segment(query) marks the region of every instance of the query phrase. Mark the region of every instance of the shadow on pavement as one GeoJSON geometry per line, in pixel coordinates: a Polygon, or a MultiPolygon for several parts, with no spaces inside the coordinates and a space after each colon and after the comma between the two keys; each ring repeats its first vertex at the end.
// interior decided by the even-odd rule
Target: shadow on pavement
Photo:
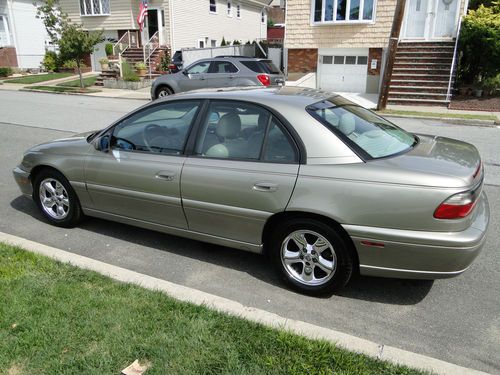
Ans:
{"type": "MultiPolygon", "coordinates": [[[[110,237],[162,251],[171,253],[247,273],[256,278],[279,288],[288,289],[274,270],[267,256],[260,255],[174,236],[110,221],[88,217],[79,225],[79,229],[110,237]]],[[[335,296],[396,305],[415,305],[424,299],[432,287],[433,281],[421,280],[387,279],[361,276],[355,276],[347,287],[335,296]]],[[[11,207],[30,216],[39,221],[46,222],[31,199],[20,195],[11,202],[11,207]]]]}

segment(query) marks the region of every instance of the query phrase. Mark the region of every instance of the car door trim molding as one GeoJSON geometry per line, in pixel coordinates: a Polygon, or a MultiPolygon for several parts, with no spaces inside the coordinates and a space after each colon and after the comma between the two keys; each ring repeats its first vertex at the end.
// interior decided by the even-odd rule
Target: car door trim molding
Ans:
{"type": "Polygon", "coordinates": [[[86,183],[87,190],[93,190],[100,193],[118,195],[146,201],[151,202],[159,202],[163,204],[177,207],[181,207],[181,198],[176,198],[168,196],[137,191],[135,190],[123,189],[115,187],[111,187],[97,184],[90,183],[86,183]]]}
{"type": "Polygon", "coordinates": [[[181,237],[187,238],[191,240],[196,240],[246,251],[259,254],[263,253],[263,244],[256,244],[230,239],[208,234],[170,226],[155,223],[109,213],[89,208],[83,208],[84,213],[90,216],[106,219],[143,228],[181,237]]]}
{"type": "Polygon", "coordinates": [[[219,213],[230,216],[239,217],[246,219],[257,220],[255,221],[265,222],[273,213],[271,212],[256,210],[245,208],[206,202],[196,201],[198,200],[183,199],[183,203],[184,209],[191,209],[213,213],[219,213]]]}

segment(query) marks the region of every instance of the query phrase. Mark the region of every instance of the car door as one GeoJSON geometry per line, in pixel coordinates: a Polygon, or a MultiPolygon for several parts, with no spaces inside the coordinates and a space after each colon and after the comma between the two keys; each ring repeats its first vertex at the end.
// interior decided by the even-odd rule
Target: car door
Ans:
{"type": "Polygon", "coordinates": [[[178,82],[178,86],[179,86],[182,92],[187,91],[206,88],[207,86],[207,82],[206,78],[210,65],[211,61],[202,61],[195,63],[190,66],[182,71],[182,75],[178,82]]]}
{"type": "Polygon", "coordinates": [[[180,228],[188,228],[182,208],[180,192],[180,180],[182,168],[185,159],[184,149],[187,138],[200,106],[200,100],[183,100],[161,103],[141,109],[115,125],[94,141],[100,145],[87,158],[85,165],[85,176],[87,189],[93,202],[93,210],[152,223],[180,228]]]}
{"type": "Polygon", "coordinates": [[[264,224],[271,215],[284,210],[291,196],[297,177],[299,166],[298,162],[299,152],[293,140],[283,126],[269,111],[261,107],[246,103],[234,101],[212,101],[205,118],[201,123],[193,156],[186,158],[181,181],[183,205],[190,230],[204,233],[255,245],[261,243],[264,224]],[[219,119],[214,130],[213,125],[214,113],[219,119]]]}
{"type": "Polygon", "coordinates": [[[212,61],[212,62],[208,72],[206,75],[207,87],[212,88],[237,86],[238,68],[234,64],[228,61],[220,60],[212,61]]]}

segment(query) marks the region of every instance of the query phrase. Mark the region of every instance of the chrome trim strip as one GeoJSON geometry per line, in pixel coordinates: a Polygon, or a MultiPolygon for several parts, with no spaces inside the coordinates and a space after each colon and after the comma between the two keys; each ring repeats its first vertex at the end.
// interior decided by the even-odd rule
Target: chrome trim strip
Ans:
{"type": "Polygon", "coordinates": [[[417,270],[404,269],[390,268],[373,266],[363,265],[359,265],[361,271],[366,270],[372,270],[390,272],[406,273],[420,275],[430,275],[428,276],[434,275],[438,276],[439,275],[443,275],[451,277],[458,275],[466,271],[470,266],[469,264],[466,268],[462,270],[449,272],[429,271],[417,270]]]}

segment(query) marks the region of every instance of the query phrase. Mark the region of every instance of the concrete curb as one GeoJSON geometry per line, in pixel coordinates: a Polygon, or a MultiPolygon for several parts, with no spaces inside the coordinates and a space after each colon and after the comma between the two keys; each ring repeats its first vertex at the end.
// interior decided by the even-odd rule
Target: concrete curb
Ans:
{"type": "Polygon", "coordinates": [[[309,338],[326,340],[336,345],[351,351],[364,354],[378,359],[432,372],[437,374],[472,375],[478,375],[486,373],[452,364],[441,360],[380,344],[337,331],[300,321],[285,318],[270,312],[246,306],[231,300],[129,270],[38,243],[12,235],[0,232],[0,241],[23,248],[29,251],[46,256],[56,260],[82,268],[94,271],[122,282],[131,283],[152,290],[159,290],[176,299],[198,305],[202,305],[230,315],[236,316],[274,328],[283,329],[309,338]]]}
{"type": "Polygon", "coordinates": [[[496,127],[497,125],[495,120],[466,119],[464,118],[440,117],[423,116],[413,115],[406,115],[386,114],[376,112],[381,116],[385,118],[404,118],[419,119],[434,120],[447,123],[458,125],[468,125],[488,127],[496,127]]]}
{"type": "MultiPolygon", "coordinates": [[[[59,92],[39,90],[26,88],[22,88],[14,91],[27,92],[32,92],[48,94],[64,95],[83,96],[96,98],[113,99],[139,100],[142,101],[150,101],[150,99],[140,98],[129,97],[111,96],[97,95],[100,93],[98,92],[85,93],[71,92],[59,92]]],[[[13,91],[15,90],[10,90],[13,91]]]]}

